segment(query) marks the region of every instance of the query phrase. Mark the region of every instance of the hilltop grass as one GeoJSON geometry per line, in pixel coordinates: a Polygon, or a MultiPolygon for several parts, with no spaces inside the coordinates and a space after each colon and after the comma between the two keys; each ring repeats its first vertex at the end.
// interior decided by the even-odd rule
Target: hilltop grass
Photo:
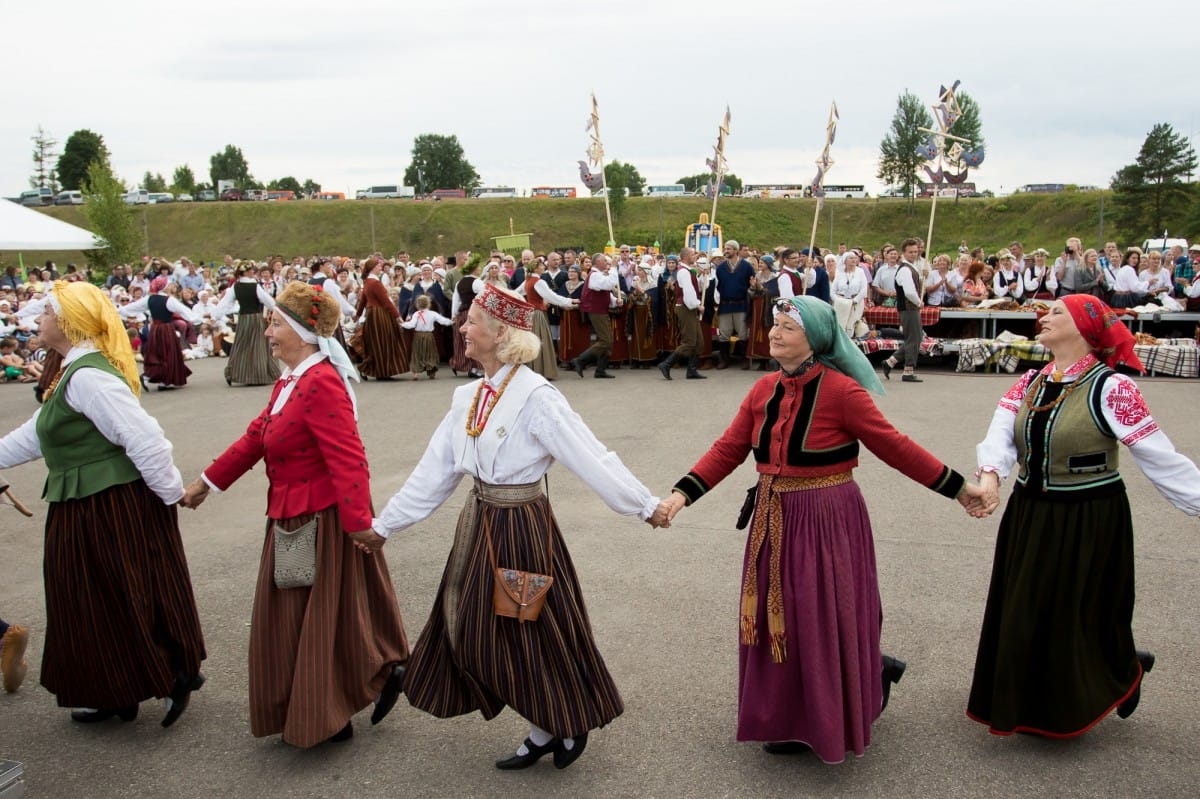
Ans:
{"type": "MultiPolygon", "coordinates": [[[[392,253],[404,248],[415,255],[490,249],[493,237],[510,233],[529,233],[535,250],[565,247],[601,248],[608,238],[601,199],[517,199],[513,200],[373,201],[313,201],[168,204],[133,209],[147,236],[146,253],[174,258],[186,255],[197,262],[220,261],[225,253],[258,259],[273,253],[286,255],[392,253]]],[[[962,240],[993,252],[1016,239],[1029,249],[1042,246],[1055,253],[1069,235],[1078,235],[1088,247],[1104,238],[1100,210],[1109,201],[1107,192],[1044,194],[988,199],[938,199],[932,251],[953,252],[962,240]]],[[[829,199],[820,213],[816,244],[827,249],[843,241],[869,249],[913,235],[926,236],[931,200],[869,199],[829,199]]],[[[813,227],[814,200],[721,199],[716,214],[725,236],[766,250],[779,245],[806,247],[813,227]]],[[[668,251],[682,247],[685,228],[711,209],[711,202],[698,198],[629,198],[614,225],[617,243],[650,244],[657,240],[668,251]]],[[[45,212],[74,224],[88,226],[82,207],[54,207],[45,212]]],[[[26,263],[51,258],[59,263],[82,260],[82,253],[27,253],[26,263]]]]}

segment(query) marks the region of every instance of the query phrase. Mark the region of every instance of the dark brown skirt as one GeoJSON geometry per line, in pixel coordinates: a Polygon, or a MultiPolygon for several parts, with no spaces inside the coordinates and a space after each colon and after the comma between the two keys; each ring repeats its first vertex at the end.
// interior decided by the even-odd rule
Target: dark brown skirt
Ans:
{"type": "Polygon", "coordinates": [[[59,706],[117,709],[171,693],[177,674],[196,675],[206,654],[195,601],[177,521],[177,507],[165,505],[140,479],[79,499],[50,503],[47,515],[44,566],[47,625],[40,683],[56,697],[59,706]]]}
{"type": "Polygon", "coordinates": [[[534,724],[558,737],[574,737],[613,721],[623,710],[622,700],[595,643],[575,569],[545,495],[517,507],[499,507],[481,502],[476,515],[473,495],[463,513],[431,615],[411,656],[405,690],[411,705],[438,717],[452,717],[477,710],[488,720],[508,706],[534,724]],[[497,616],[493,608],[493,575],[483,531],[490,531],[499,566],[553,574],[555,581],[538,620],[521,624],[517,619],[497,616]],[[553,539],[553,567],[546,547],[553,539]]]}
{"type": "MultiPolygon", "coordinates": [[[[341,527],[336,509],[331,508],[319,513],[316,583],[310,588],[277,589],[274,582],[274,521],[268,520],[254,600],[249,653],[251,732],[256,738],[281,733],[285,742],[304,749],[321,743],[343,728],[353,715],[371,704],[378,696],[394,664],[407,661],[408,647],[401,616],[383,553],[369,555],[357,549],[341,527]]],[[[283,521],[284,529],[295,529],[313,517],[309,516],[283,521]]]]}
{"type": "Polygon", "coordinates": [[[420,373],[437,370],[439,366],[439,361],[437,345],[432,331],[418,331],[413,333],[413,356],[410,370],[415,373],[420,373]]]}
{"type": "Polygon", "coordinates": [[[401,335],[401,330],[395,318],[381,308],[368,308],[362,330],[362,362],[358,367],[362,375],[375,378],[388,377],[409,372],[409,348],[401,335]]]}
{"type": "Polygon", "coordinates": [[[178,336],[172,323],[153,321],[151,326],[148,340],[143,351],[144,373],[149,382],[172,386],[184,386],[192,371],[186,366],[178,336]]]}
{"type": "Polygon", "coordinates": [[[526,363],[533,371],[549,380],[555,380],[558,376],[557,358],[546,313],[540,310],[535,310],[533,315],[532,332],[538,337],[541,344],[538,355],[532,360],[526,363]]]}
{"type": "Polygon", "coordinates": [[[465,308],[458,315],[453,326],[453,353],[450,363],[452,370],[459,374],[464,374],[474,369],[480,369],[479,363],[465,355],[465,342],[460,328],[466,322],[467,312],[465,308]]]}

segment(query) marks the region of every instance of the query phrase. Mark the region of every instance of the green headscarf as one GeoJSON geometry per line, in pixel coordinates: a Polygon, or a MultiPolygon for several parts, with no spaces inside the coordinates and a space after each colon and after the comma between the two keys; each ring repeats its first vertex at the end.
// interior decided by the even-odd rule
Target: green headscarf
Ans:
{"type": "Polygon", "coordinates": [[[871,363],[837,323],[836,313],[831,305],[818,298],[807,295],[800,295],[778,301],[776,312],[783,312],[778,306],[790,306],[786,312],[792,315],[791,308],[798,314],[816,360],[850,377],[866,389],[882,395],[885,391],[871,363]]]}

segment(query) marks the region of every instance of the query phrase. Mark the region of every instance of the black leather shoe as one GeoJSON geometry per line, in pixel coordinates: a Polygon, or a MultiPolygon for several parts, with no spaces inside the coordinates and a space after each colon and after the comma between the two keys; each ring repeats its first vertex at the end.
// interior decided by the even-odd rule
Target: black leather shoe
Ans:
{"type": "Polygon", "coordinates": [[[907,374],[902,376],[902,382],[917,383],[922,383],[923,379],[919,378],[914,374],[907,374]]]}
{"type": "Polygon", "coordinates": [[[890,380],[890,375],[893,368],[892,365],[891,367],[885,359],[882,363],[882,369],[885,376],[885,379],[890,380]]]}
{"type": "Polygon", "coordinates": [[[1137,686],[1129,697],[1118,706],[1117,712],[1119,717],[1123,719],[1130,717],[1136,709],[1140,701],[1141,682],[1145,675],[1151,671],[1156,661],[1154,654],[1148,651],[1136,650],[1136,655],[1142,670],[1142,675],[1137,686]]]}
{"type": "Polygon", "coordinates": [[[886,709],[889,702],[891,685],[899,682],[906,670],[906,662],[888,655],[882,655],[882,682],[883,698],[881,710],[886,709]]]}
{"type": "Polygon", "coordinates": [[[71,719],[76,722],[85,724],[101,722],[115,717],[119,718],[124,722],[130,722],[136,720],[138,713],[138,705],[134,705],[116,710],[72,710],[71,719]]]}
{"type": "Polygon", "coordinates": [[[502,770],[517,770],[526,768],[532,765],[545,755],[555,751],[560,744],[559,739],[553,739],[545,745],[539,747],[527,738],[523,743],[528,752],[524,755],[516,754],[506,759],[496,760],[495,767],[502,770]]]}
{"type": "Polygon", "coordinates": [[[375,725],[381,722],[394,707],[403,689],[403,681],[405,673],[405,665],[397,664],[386,681],[371,717],[371,724],[375,725]]]}
{"type": "Polygon", "coordinates": [[[561,739],[556,739],[555,743],[556,747],[554,753],[554,764],[557,769],[564,769],[571,765],[583,752],[587,743],[588,735],[586,732],[581,735],[574,737],[572,748],[568,750],[565,748],[561,739]]]}
{"type": "Polygon", "coordinates": [[[169,705],[166,715],[160,724],[164,729],[173,725],[182,715],[186,710],[190,701],[190,694],[202,687],[206,680],[202,672],[192,677],[177,676],[175,685],[169,698],[169,705]]]}
{"type": "Polygon", "coordinates": [[[769,754],[779,755],[798,754],[805,753],[811,751],[811,747],[807,744],[797,741],[785,741],[781,742],[769,742],[762,744],[763,751],[769,754]]]}
{"type": "Polygon", "coordinates": [[[707,376],[702,374],[698,371],[693,370],[689,370],[686,374],[686,379],[707,379],[707,376]]]}
{"type": "Polygon", "coordinates": [[[658,365],[658,369],[665,379],[672,380],[670,372],[670,365],[664,362],[658,365]]]}
{"type": "Polygon", "coordinates": [[[584,373],[584,366],[580,360],[581,359],[575,358],[570,363],[571,368],[575,371],[580,378],[582,378],[584,373]]]}
{"type": "Polygon", "coordinates": [[[346,725],[338,732],[326,740],[327,743],[337,743],[349,740],[353,737],[354,733],[352,721],[348,721],[346,725]]]}
{"type": "Polygon", "coordinates": [[[593,377],[596,378],[613,379],[616,377],[603,370],[598,369],[594,372],[593,377]]]}

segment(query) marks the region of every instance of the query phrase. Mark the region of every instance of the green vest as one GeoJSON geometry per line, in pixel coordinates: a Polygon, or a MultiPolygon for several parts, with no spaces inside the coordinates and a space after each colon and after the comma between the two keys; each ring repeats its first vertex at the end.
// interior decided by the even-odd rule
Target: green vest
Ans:
{"type": "MultiPolygon", "coordinates": [[[[1028,488],[1040,491],[1079,491],[1118,482],[1120,478],[1118,467],[1119,444],[1100,412],[1101,388],[1112,371],[1101,364],[1097,364],[1077,379],[1072,393],[1047,412],[1036,414],[1030,412],[1028,402],[1022,402],[1016,418],[1016,440],[1019,467],[1018,482],[1028,488]],[[1050,415],[1044,426],[1037,420],[1046,413],[1050,415]]],[[[1044,400],[1047,383],[1043,382],[1036,395],[1030,395],[1035,407],[1049,404],[1044,400]]]]}
{"type": "Polygon", "coordinates": [[[36,431],[48,472],[42,497],[49,502],[57,502],[91,496],[113,486],[129,483],[139,479],[140,473],[121,447],[109,441],[86,416],[72,409],[66,400],[66,390],[73,373],[82,368],[98,368],[125,381],[124,376],[98,351],[80,357],[68,366],[57,387],[40,411],[36,424],[36,431]]]}

